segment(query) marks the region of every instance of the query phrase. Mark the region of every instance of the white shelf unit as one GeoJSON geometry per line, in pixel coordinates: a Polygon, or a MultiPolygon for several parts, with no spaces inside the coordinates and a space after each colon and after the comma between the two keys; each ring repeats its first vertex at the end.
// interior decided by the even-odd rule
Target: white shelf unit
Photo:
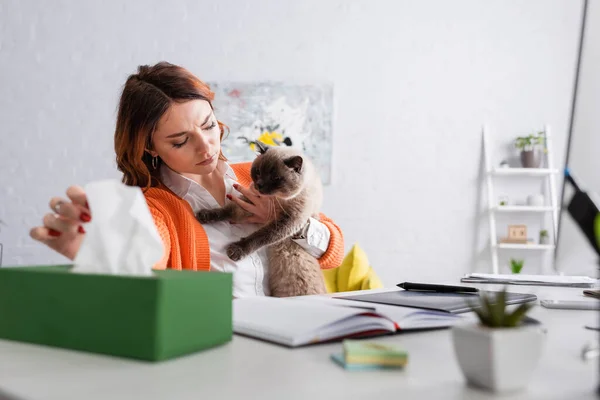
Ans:
{"type": "Polygon", "coordinates": [[[504,249],[527,250],[551,250],[555,248],[555,246],[553,245],[531,244],[520,244],[504,243],[500,243],[495,246],[499,249],[504,249]]]}
{"type": "Polygon", "coordinates": [[[548,124],[544,128],[545,135],[544,154],[545,168],[508,168],[492,167],[491,155],[489,145],[488,129],[484,124],[483,129],[483,143],[489,208],[488,212],[490,235],[490,248],[493,274],[499,274],[498,251],[519,250],[527,250],[546,251],[555,249],[555,243],[549,244],[525,244],[499,243],[496,230],[496,213],[551,213],[553,233],[552,238],[556,240],[558,225],[558,212],[557,195],[555,177],[558,172],[554,167],[552,153],[552,138],[548,124]],[[494,204],[496,200],[494,189],[494,177],[506,177],[512,179],[522,177],[544,178],[548,180],[550,206],[532,206],[508,205],[504,206],[494,204]]]}
{"type": "Polygon", "coordinates": [[[548,212],[553,211],[553,207],[549,206],[494,206],[491,210],[496,212],[505,213],[518,213],[522,212],[531,213],[536,213],[548,212]]]}
{"type": "Polygon", "coordinates": [[[501,176],[543,176],[552,175],[558,173],[558,170],[554,169],[546,168],[494,168],[491,172],[492,175],[501,176]]]}

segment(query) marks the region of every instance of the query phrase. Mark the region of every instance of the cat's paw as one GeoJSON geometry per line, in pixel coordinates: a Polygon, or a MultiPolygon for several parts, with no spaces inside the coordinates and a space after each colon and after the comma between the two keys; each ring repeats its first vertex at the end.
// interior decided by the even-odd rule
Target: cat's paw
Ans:
{"type": "Polygon", "coordinates": [[[199,222],[203,224],[207,223],[214,222],[215,218],[214,219],[215,216],[213,211],[209,209],[205,209],[198,211],[196,214],[196,218],[199,222]]]}
{"type": "Polygon", "coordinates": [[[234,261],[238,261],[245,257],[247,254],[245,249],[238,243],[232,243],[228,245],[226,249],[226,253],[229,258],[234,261]]]}

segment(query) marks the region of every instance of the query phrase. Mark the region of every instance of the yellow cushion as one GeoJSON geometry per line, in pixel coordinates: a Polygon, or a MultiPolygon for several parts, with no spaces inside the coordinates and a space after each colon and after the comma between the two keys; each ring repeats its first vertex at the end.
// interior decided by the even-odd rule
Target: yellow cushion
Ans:
{"type": "Polygon", "coordinates": [[[363,280],[367,277],[370,266],[365,252],[355,243],[350,251],[345,257],[342,263],[339,267],[337,286],[338,291],[349,291],[360,290],[363,280]]]}
{"type": "Polygon", "coordinates": [[[337,291],[337,278],[338,268],[329,268],[331,269],[326,269],[322,270],[323,276],[324,274],[325,285],[328,293],[333,293],[337,291]]]}
{"type": "Polygon", "coordinates": [[[366,254],[356,243],[345,257],[342,263],[339,267],[323,271],[326,287],[328,293],[361,290],[379,288],[384,286],[369,264],[366,254]]]}
{"type": "Polygon", "coordinates": [[[383,288],[383,285],[381,281],[372,268],[373,267],[370,267],[369,272],[367,276],[363,281],[361,286],[361,290],[367,290],[372,289],[383,288]]]}

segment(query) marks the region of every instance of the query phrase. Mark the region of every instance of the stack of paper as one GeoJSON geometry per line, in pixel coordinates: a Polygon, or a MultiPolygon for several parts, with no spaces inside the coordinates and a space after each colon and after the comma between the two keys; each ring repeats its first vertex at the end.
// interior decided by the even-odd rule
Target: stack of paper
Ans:
{"type": "Polygon", "coordinates": [[[573,276],[551,275],[534,275],[512,274],[497,274],[471,273],[464,276],[460,282],[481,283],[512,284],[529,285],[555,286],[574,287],[590,288],[598,285],[599,280],[586,276],[573,276]]]}
{"type": "Polygon", "coordinates": [[[344,340],[343,345],[343,352],[334,354],[330,357],[336,362],[345,368],[354,370],[363,369],[377,369],[402,368],[406,366],[408,359],[408,354],[403,350],[397,346],[369,341],[348,340],[344,340]]]}
{"type": "Polygon", "coordinates": [[[257,296],[253,297],[238,298],[233,301],[233,325],[235,333],[294,347],[329,341],[394,333],[398,331],[429,329],[448,327],[461,321],[462,317],[447,312],[443,312],[338,299],[321,296],[306,296],[283,298],[257,296]]]}

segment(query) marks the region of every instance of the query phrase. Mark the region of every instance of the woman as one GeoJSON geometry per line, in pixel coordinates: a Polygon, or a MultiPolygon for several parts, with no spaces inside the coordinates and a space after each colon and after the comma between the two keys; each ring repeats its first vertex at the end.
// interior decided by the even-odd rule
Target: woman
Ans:
{"type": "MultiPolygon", "coordinates": [[[[221,150],[225,127],[214,115],[211,101],[215,97],[208,86],[184,68],[163,62],[152,66],[140,66],[137,73],[127,79],[120,100],[115,135],[116,162],[125,184],[142,188],[148,205],[165,247],[164,257],[154,268],[209,270],[234,273],[234,297],[269,294],[267,282],[268,261],[265,248],[235,263],[226,256],[225,246],[248,235],[274,218],[269,203],[251,188],[250,163],[229,165],[221,150]],[[228,201],[235,202],[253,214],[245,223],[234,224],[221,222],[203,226],[195,220],[194,213],[201,209],[223,206],[228,201]],[[243,194],[250,202],[243,201],[235,192],[243,194]]],[[[84,224],[93,218],[83,189],[73,185],[67,191],[68,200],[58,197],[50,199],[51,212],[43,217],[43,226],[33,228],[30,233],[31,237],[47,245],[70,259],[74,259],[85,234],[84,224]]],[[[321,214],[320,221],[311,218],[294,239],[311,254],[317,257],[322,268],[333,268],[341,264],[344,250],[342,231],[328,218],[321,214]]]]}

